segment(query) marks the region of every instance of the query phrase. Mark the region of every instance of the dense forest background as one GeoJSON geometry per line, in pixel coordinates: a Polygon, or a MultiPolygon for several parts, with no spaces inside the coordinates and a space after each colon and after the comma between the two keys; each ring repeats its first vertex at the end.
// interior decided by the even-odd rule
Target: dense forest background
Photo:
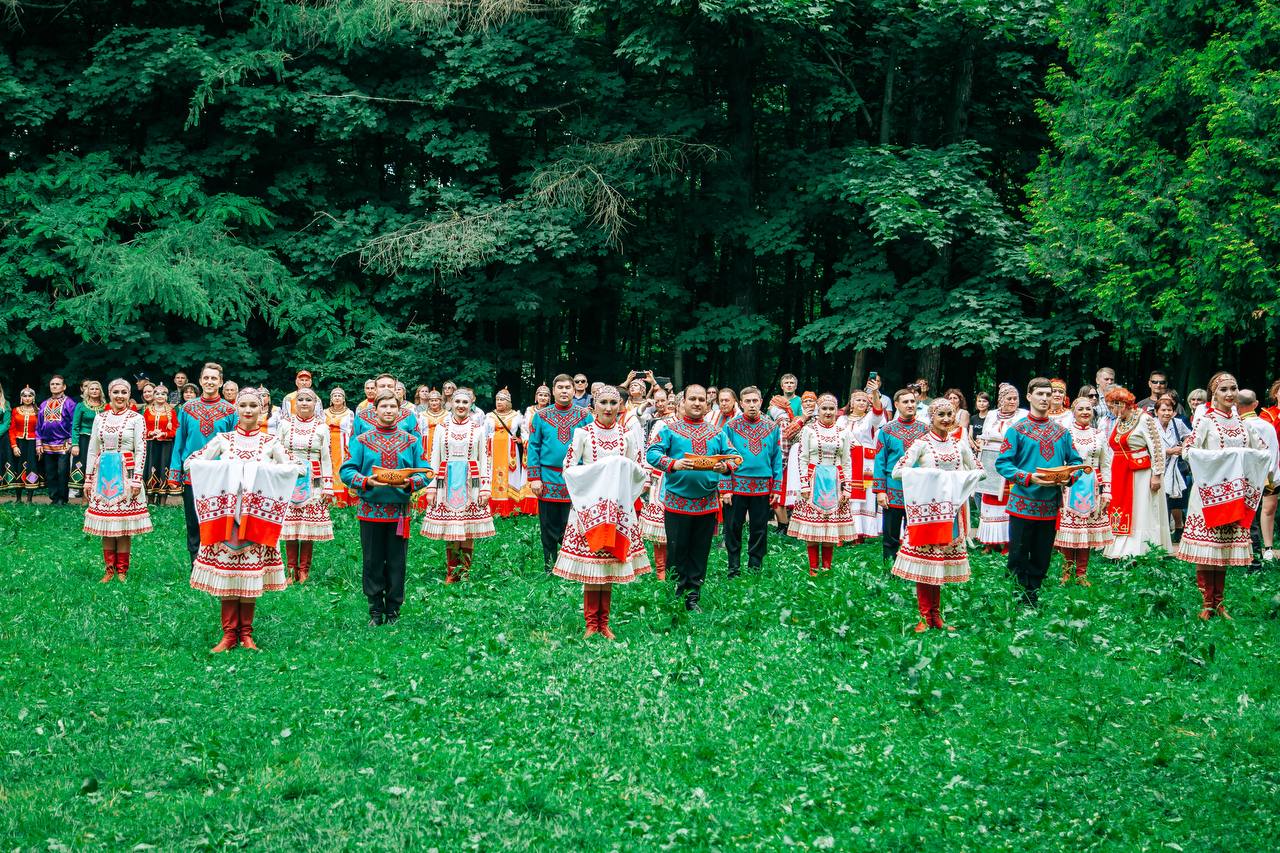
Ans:
{"type": "Polygon", "coordinates": [[[506,384],[527,400],[531,386],[566,367],[617,381],[632,367],[737,385],[796,371],[808,386],[843,390],[875,368],[896,384],[918,373],[969,390],[1048,371],[1078,382],[1106,362],[1132,382],[1164,363],[1184,390],[1223,364],[1254,386],[1276,375],[1280,250],[1280,10],[1268,0],[542,0],[168,0],[7,0],[0,57],[0,380],[10,387],[61,370],[74,377],[143,369],[164,375],[214,357],[238,378],[289,386],[294,367],[312,367],[323,386],[391,368],[412,383],[453,377],[487,391],[506,384]]]}

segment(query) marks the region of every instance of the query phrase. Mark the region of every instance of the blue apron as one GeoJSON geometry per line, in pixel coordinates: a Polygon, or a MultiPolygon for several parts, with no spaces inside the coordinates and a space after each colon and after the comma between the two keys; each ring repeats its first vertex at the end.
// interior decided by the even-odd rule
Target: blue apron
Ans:
{"type": "Polygon", "coordinates": [[[94,485],[94,496],[108,505],[124,499],[126,483],[125,479],[126,475],[123,454],[117,451],[103,452],[98,459],[98,465],[94,485]]]}
{"type": "Polygon", "coordinates": [[[840,498],[839,477],[838,470],[835,465],[823,464],[815,467],[813,474],[811,503],[816,508],[827,515],[837,510],[840,498]]]}
{"type": "Polygon", "coordinates": [[[446,507],[451,510],[459,511],[466,507],[469,502],[467,491],[469,466],[467,460],[449,460],[446,466],[446,471],[443,502],[446,507]]]}

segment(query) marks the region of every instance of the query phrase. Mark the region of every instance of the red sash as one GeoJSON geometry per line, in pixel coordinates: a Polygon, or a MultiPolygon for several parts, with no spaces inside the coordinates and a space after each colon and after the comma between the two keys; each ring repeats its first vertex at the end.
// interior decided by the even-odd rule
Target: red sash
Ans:
{"type": "Polygon", "coordinates": [[[852,500],[863,500],[866,496],[866,485],[865,468],[866,448],[854,442],[851,449],[852,495],[852,500]]]}
{"type": "Polygon", "coordinates": [[[1113,454],[1111,481],[1111,501],[1110,514],[1113,533],[1117,536],[1128,536],[1132,534],[1135,472],[1150,469],[1152,463],[1149,451],[1145,449],[1134,451],[1127,444],[1127,432],[1123,441],[1119,439],[1119,427],[1113,429],[1108,441],[1113,454]]]}

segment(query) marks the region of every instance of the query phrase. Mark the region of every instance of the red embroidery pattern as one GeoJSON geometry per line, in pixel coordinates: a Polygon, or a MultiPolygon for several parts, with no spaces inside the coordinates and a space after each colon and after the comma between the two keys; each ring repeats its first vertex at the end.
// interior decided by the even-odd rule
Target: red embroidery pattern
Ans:
{"type": "Polygon", "coordinates": [[[221,399],[214,401],[206,401],[201,397],[184,404],[183,411],[196,421],[203,436],[208,437],[212,435],[216,421],[224,418],[235,413],[235,408],[229,403],[221,399]]]}
{"type": "MultiPolygon", "coordinates": [[[[1065,432],[1064,428],[1060,423],[1051,420],[1037,421],[1026,418],[1013,425],[1012,429],[1038,444],[1041,457],[1048,462],[1054,458],[1054,448],[1065,432]]],[[[1010,445],[1007,438],[1002,446],[1002,450],[1010,445]]]]}
{"type": "Polygon", "coordinates": [[[414,438],[401,430],[387,431],[381,431],[377,429],[363,433],[357,437],[358,441],[371,450],[379,454],[381,463],[381,467],[392,468],[398,467],[398,460],[401,452],[414,444],[414,438]]]}
{"type": "Polygon", "coordinates": [[[762,452],[764,440],[770,436],[777,428],[777,424],[769,418],[762,417],[754,422],[749,420],[744,416],[738,416],[727,424],[726,429],[747,440],[747,448],[750,455],[757,456],[762,452]]]}
{"type": "Polygon", "coordinates": [[[714,437],[715,433],[710,425],[705,423],[691,423],[683,419],[678,419],[668,423],[667,428],[676,434],[689,440],[692,446],[691,451],[694,455],[706,455],[708,440],[714,437]]]}
{"type": "Polygon", "coordinates": [[[589,416],[587,411],[581,407],[573,406],[566,410],[560,409],[553,405],[539,411],[536,417],[541,417],[556,430],[558,439],[561,444],[568,444],[571,439],[573,429],[589,416]]]}

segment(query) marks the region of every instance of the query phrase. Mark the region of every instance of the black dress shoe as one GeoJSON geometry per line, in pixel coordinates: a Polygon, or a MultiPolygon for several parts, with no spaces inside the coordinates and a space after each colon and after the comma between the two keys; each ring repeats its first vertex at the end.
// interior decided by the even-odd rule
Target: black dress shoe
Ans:
{"type": "Polygon", "coordinates": [[[379,613],[380,614],[371,614],[368,623],[368,627],[377,627],[385,624],[385,619],[384,615],[379,613]]]}
{"type": "Polygon", "coordinates": [[[385,619],[385,625],[393,625],[397,624],[399,617],[398,613],[393,613],[387,615],[385,619]]]}

